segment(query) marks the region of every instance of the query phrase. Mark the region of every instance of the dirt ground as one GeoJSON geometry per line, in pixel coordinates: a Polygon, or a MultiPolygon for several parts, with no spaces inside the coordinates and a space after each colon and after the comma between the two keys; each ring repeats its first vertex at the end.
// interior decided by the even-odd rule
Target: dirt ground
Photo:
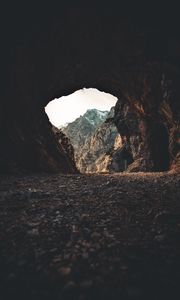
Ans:
{"type": "Polygon", "coordinates": [[[8,299],[38,300],[45,299],[89,299],[128,299],[139,300],[180,299],[180,174],[156,173],[142,174],[82,175],[49,175],[45,174],[37,175],[0,177],[0,299],[4,300],[8,299]]]}

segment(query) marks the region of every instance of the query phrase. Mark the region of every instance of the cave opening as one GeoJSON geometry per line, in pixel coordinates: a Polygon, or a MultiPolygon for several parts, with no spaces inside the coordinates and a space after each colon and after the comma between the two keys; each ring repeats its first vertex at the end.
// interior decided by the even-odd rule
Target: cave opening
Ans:
{"type": "MultiPolygon", "coordinates": [[[[0,299],[77,300],[109,300],[180,299],[179,269],[180,263],[180,183],[180,24],[179,11],[173,3],[154,3],[146,1],[138,4],[136,0],[130,6],[128,1],[61,1],[52,2],[40,1],[16,1],[10,5],[6,0],[1,6],[1,36],[0,145],[0,299]],[[81,155],[83,146],[78,149],[80,173],[77,169],[72,146],[61,129],[85,114],[89,108],[107,112],[115,105],[114,117],[108,117],[87,142],[85,152],[81,155]],[[86,107],[85,111],[79,111],[87,101],[85,97],[79,106],[80,94],[91,90],[92,87],[113,95],[117,97],[109,107],[86,107]],[[67,103],[67,108],[52,126],[44,109],[50,101],[59,97],[57,101],[63,104],[67,103]],[[111,147],[108,141],[113,133],[112,127],[119,132],[119,137],[111,147]],[[72,103],[68,103],[68,97],[73,93],[79,96],[72,103]],[[76,111],[80,114],[70,119],[63,119],[76,111]],[[95,157],[98,162],[86,165],[95,157]]],[[[76,127],[72,137],[80,139],[79,131],[76,127]]]]}
{"type": "Polygon", "coordinates": [[[130,155],[127,155],[126,151],[123,147],[121,137],[114,122],[114,118],[115,106],[118,99],[114,96],[112,94],[106,93],[95,88],[83,88],[69,95],[54,99],[46,105],[45,110],[51,124],[53,132],[61,145],[63,139],[61,135],[64,135],[67,143],[71,149],[71,153],[74,157],[77,168],[81,173],[106,173],[123,171],[127,169],[128,164],[132,162],[130,155]]]}

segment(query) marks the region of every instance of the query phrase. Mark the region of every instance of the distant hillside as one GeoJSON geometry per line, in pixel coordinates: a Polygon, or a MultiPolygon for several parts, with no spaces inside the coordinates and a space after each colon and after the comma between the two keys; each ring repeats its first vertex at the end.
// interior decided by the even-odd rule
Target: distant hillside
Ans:
{"type": "Polygon", "coordinates": [[[86,111],[86,113],[82,116],[81,116],[71,123],[69,123],[66,127],[62,127],[61,130],[67,135],[71,142],[74,148],[76,155],[76,152],[80,147],[84,145],[86,138],[90,136],[97,128],[99,126],[105,121],[108,114],[108,111],[102,111],[95,109],[90,109],[86,111]]]}
{"type": "Polygon", "coordinates": [[[132,162],[131,158],[127,155],[126,151],[122,146],[121,142],[121,138],[114,123],[114,107],[112,107],[110,112],[104,111],[100,111],[96,109],[89,110],[82,116],[78,118],[73,122],[68,124],[67,127],[61,128],[61,129],[67,136],[70,140],[74,148],[75,159],[77,168],[83,173],[111,172],[115,172],[124,171],[129,163],[132,162]]]}

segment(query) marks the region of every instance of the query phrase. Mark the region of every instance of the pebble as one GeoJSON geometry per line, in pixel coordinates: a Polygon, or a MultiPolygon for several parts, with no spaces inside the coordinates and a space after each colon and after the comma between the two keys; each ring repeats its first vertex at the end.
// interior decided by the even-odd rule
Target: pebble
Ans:
{"type": "Polygon", "coordinates": [[[82,254],[82,258],[84,259],[88,259],[89,258],[89,254],[86,252],[82,254]]]}
{"type": "Polygon", "coordinates": [[[164,234],[160,234],[162,235],[158,235],[154,237],[155,240],[159,242],[161,242],[165,240],[166,239],[166,235],[164,234]]]}
{"type": "MultiPolygon", "coordinates": [[[[79,299],[87,293],[90,298],[95,286],[112,291],[117,284],[126,291],[127,299],[145,299],[153,282],[148,282],[147,288],[142,287],[141,282],[147,279],[142,276],[153,269],[153,280],[167,287],[166,283],[170,282],[169,286],[178,286],[177,269],[179,258],[177,250],[173,245],[178,245],[180,228],[178,192],[174,188],[174,182],[168,188],[162,202],[149,179],[142,182],[138,176],[129,183],[125,176],[114,178],[115,184],[107,189],[104,184],[100,190],[101,183],[105,181],[104,176],[100,176],[94,179],[94,175],[82,177],[90,185],[92,190],[97,183],[99,192],[92,197],[86,197],[81,191],[89,188],[79,182],[74,183],[74,177],[61,176],[53,177],[52,187],[49,174],[42,188],[40,192],[31,190],[26,192],[13,191],[8,193],[8,202],[6,198],[0,211],[1,228],[1,254],[2,266],[1,271],[2,279],[13,280],[15,285],[19,276],[15,271],[21,270],[20,275],[30,282],[34,282],[33,274],[38,275],[37,279],[42,287],[42,293],[44,293],[44,287],[41,280],[41,274],[47,274],[48,280],[50,279],[50,288],[52,292],[52,281],[54,277],[58,279],[58,295],[62,295],[62,289],[66,291],[75,298],[79,299]],[[154,256],[158,253],[161,258],[162,264],[154,265],[154,256]],[[46,195],[46,190],[51,189],[52,199],[40,200],[46,195]],[[62,182],[66,187],[67,193],[58,190],[58,185],[62,182]],[[62,213],[63,219],[53,227],[54,221],[60,219],[62,213]],[[20,204],[19,199],[27,200],[28,196],[33,196],[30,201],[23,201],[20,204]],[[122,187],[129,193],[123,191],[124,197],[120,196],[122,187]],[[171,272],[164,272],[164,266],[168,267],[171,272]],[[27,272],[33,268],[38,274],[27,272]],[[7,264],[6,273],[2,270],[7,264]],[[144,288],[147,294],[143,298],[144,288]],[[161,246],[157,253],[157,245],[161,246]],[[38,232],[39,223],[41,226],[38,232]],[[27,258],[27,262],[22,260],[27,258]]],[[[32,176],[32,185],[41,187],[38,176],[35,182],[32,176]]],[[[162,188],[161,183],[158,178],[158,188],[162,188]]],[[[57,281],[55,280],[53,293],[55,292],[57,281]]],[[[105,298],[112,299],[109,295],[104,294],[105,298]]],[[[48,290],[48,282],[45,277],[45,282],[48,290]]],[[[1,203],[5,197],[3,193],[1,203]]],[[[70,299],[65,295],[64,299],[70,299]]]]}
{"type": "Polygon", "coordinates": [[[27,234],[31,236],[38,236],[39,234],[39,230],[35,228],[34,228],[31,230],[27,231],[27,234]]]}
{"type": "Polygon", "coordinates": [[[91,235],[91,238],[95,240],[98,240],[101,236],[102,235],[97,232],[93,232],[91,235]]]}
{"type": "Polygon", "coordinates": [[[63,276],[68,276],[71,272],[71,268],[69,267],[62,267],[58,269],[58,272],[63,276]]]}
{"type": "Polygon", "coordinates": [[[89,214],[83,214],[80,216],[80,220],[83,221],[90,219],[89,218],[89,214]]]}

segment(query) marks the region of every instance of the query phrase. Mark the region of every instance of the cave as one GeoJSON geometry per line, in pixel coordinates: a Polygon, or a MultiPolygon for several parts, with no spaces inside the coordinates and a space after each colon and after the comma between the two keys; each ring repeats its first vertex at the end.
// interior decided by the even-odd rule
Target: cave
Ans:
{"type": "Polygon", "coordinates": [[[61,97],[52,101],[45,107],[45,111],[52,125],[52,129],[60,145],[66,140],[66,144],[71,153],[71,159],[74,160],[77,168],[80,173],[103,173],[124,171],[132,160],[125,159],[122,154],[126,150],[121,151],[123,147],[120,136],[114,122],[115,105],[118,99],[112,95],[93,88],[84,88],[66,96],[61,97]]]}
{"type": "MultiPolygon", "coordinates": [[[[155,151],[151,154],[151,148],[148,144],[147,137],[157,121],[167,128],[169,143],[169,150],[168,161],[169,169],[176,168],[179,160],[177,141],[175,132],[178,131],[179,109],[178,102],[179,92],[178,77],[179,79],[178,58],[175,47],[164,47],[165,40],[173,37],[161,35],[161,43],[156,44],[157,34],[155,24],[151,26],[151,32],[147,30],[145,24],[136,23],[137,29],[134,25],[135,20],[114,14],[111,23],[107,23],[108,15],[105,7],[101,13],[97,9],[97,15],[90,7],[86,10],[83,6],[81,15],[74,6],[72,15],[63,5],[61,17],[53,11],[52,16],[53,20],[52,24],[43,19],[40,27],[36,17],[34,25],[27,19],[23,29],[17,21],[17,39],[9,39],[6,50],[1,57],[8,57],[2,61],[2,80],[3,84],[2,95],[1,125],[2,145],[0,152],[0,158],[1,172],[12,171],[23,169],[32,171],[75,172],[75,168],[60,145],[56,143],[50,131],[50,126],[44,113],[44,108],[52,99],[70,94],[84,87],[93,87],[116,96],[118,100],[115,111],[115,119],[117,128],[125,143],[127,142],[135,164],[128,170],[143,171],[153,171],[157,169],[154,159],[155,151]],[[148,120],[147,136],[143,136],[143,128],[141,133],[138,126],[144,118],[148,120]],[[45,33],[41,35],[42,26],[45,26],[45,33]],[[159,53],[165,58],[163,62],[159,57],[159,53]],[[176,57],[176,63],[172,62],[176,57]],[[94,19],[92,24],[92,14],[94,19]]],[[[7,36],[12,37],[12,28],[8,28],[7,36]]]]}
{"type": "Polygon", "coordinates": [[[179,137],[180,127],[180,28],[179,9],[174,5],[145,3],[140,5],[135,2],[131,4],[118,1],[71,1],[61,1],[56,5],[36,2],[7,4],[2,5],[0,23],[1,40],[0,57],[1,64],[0,73],[1,84],[0,95],[0,228],[0,297],[4,300],[16,299],[39,300],[103,299],[142,300],[158,299],[159,300],[180,299],[179,272],[180,262],[179,251],[180,247],[179,230],[180,208],[180,141],[179,137]],[[114,113],[113,121],[121,138],[122,148],[114,161],[115,168],[122,158],[122,172],[117,172],[84,174],[79,171],[73,158],[73,149],[64,135],[54,130],[44,110],[47,104],[54,99],[69,95],[80,89],[92,87],[117,97],[114,113]]]}

